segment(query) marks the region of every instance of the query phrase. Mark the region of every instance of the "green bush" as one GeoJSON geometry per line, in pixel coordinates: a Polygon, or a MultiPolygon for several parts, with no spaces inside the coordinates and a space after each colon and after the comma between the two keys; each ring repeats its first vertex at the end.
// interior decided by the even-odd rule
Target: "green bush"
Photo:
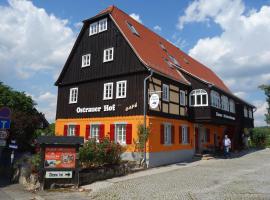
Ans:
{"type": "Polygon", "coordinates": [[[259,127],[251,129],[251,141],[254,146],[259,147],[266,147],[268,144],[269,146],[270,140],[269,141],[270,137],[270,128],[264,127],[259,127]]]}
{"type": "Polygon", "coordinates": [[[42,163],[41,158],[41,154],[39,153],[35,153],[37,154],[32,155],[31,160],[32,172],[38,172],[41,166],[41,161],[42,163]]]}
{"type": "Polygon", "coordinates": [[[123,148],[117,143],[112,142],[107,138],[105,138],[99,142],[96,142],[96,140],[90,140],[84,144],[84,146],[80,148],[79,153],[79,158],[81,162],[84,167],[99,166],[101,166],[105,164],[118,164],[121,160],[121,155],[123,152],[123,148]]]}

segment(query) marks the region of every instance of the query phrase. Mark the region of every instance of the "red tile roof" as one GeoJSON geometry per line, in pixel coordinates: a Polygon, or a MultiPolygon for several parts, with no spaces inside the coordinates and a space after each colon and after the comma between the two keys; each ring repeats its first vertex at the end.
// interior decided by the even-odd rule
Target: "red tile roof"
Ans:
{"type": "Polygon", "coordinates": [[[154,70],[170,77],[176,80],[184,83],[189,84],[189,83],[179,71],[178,73],[175,67],[169,67],[168,63],[165,61],[166,59],[170,61],[169,55],[173,56],[178,62],[180,66],[180,70],[192,75],[204,81],[214,85],[219,88],[231,94],[230,90],[228,88],[218,76],[210,69],[197,61],[166,40],[135,20],[127,14],[121,10],[114,6],[111,6],[106,9],[98,14],[98,15],[106,13],[109,13],[116,24],[122,33],[128,41],[133,49],[137,55],[145,65],[154,70]],[[132,33],[127,24],[128,21],[136,29],[140,36],[132,33]],[[165,52],[160,45],[161,42],[166,50],[165,52]]]}

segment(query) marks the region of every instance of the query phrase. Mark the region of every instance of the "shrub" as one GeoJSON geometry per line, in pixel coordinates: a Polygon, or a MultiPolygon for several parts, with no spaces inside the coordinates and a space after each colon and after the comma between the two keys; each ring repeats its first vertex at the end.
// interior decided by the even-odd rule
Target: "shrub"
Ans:
{"type": "Polygon", "coordinates": [[[259,147],[266,147],[269,143],[270,129],[266,127],[259,127],[251,129],[251,141],[254,146],[259,147]]]}
{"type": "Polygon", "coordinates": [[[80,148],[79,153],[79,158],[84,167],[96,166],[100,166],[106,164],[118,164],[121,160],[121,155],[123,152],[123,148],[117,143],[112,142],[107,138],[105,138],[99,142],[96,142],[96,140],[90,140],[84,144],[84,146],[80,148]]]}
{"type": "Polygon", "coordinates": [[[32,154],[31,161],[32,172],[38,172],[41,166],[41,161],[42,163],[41,158],[41,154],[39,153],[37,153],[33,155],[32,154]]]}

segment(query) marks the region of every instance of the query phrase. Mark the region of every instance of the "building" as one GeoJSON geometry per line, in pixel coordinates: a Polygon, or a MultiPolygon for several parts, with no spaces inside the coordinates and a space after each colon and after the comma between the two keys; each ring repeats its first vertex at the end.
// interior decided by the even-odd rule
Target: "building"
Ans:
{"type": "Polygon", "coordinates": [[[85,20],[82,28],[71,52],[56,83],[58,87],[58,92],[56,122],[56,134],[69,136],[76,135],[88,138],[99,138],[108,137],[112,140],[118,142],[126,147],[126,151],[123,155],[124,159],[135,159],[139,156],[136,151],[137,129],[139,124],[145,124],[151,131],[146,149],[146,158],[149,166],[155,166],[177,162],[191,158],[195,152],[199,152],[219,146],[225,133],[232,138],[234,148],[239,148],[243,129],[253,127],[253,112],[254,106],[235,96],[215,73],[205,66],[192,58],[166,40],[135,20],[115,6],[111,6],[90,19],[85,20]],[[148,105],[151,97],[151,106],[148,105]]]}

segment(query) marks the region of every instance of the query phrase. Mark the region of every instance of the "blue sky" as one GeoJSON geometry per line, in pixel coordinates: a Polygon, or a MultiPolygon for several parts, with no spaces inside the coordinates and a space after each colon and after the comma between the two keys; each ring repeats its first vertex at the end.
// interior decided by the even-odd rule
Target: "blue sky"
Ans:
{"type": "Polygon", "coordinates": [[[76,0],[62,0],[32,1],[0,0],[0,81],[1,81],[19,91],[23,91],[32,96],[37,103],[37,107],[42,111],[51,122],[54,121],[57,92],[57,88],[53,85],[65,61],[80,29],[80,21],[89,18],[110,5],[114,5],[136,18],[142,23],[173,43],[186,52],[208,66],[220,76],[235,94],[255,105],[258,109],[255,114],[255,125],[264,125],[264,115],[267,106],[263,93],[257,89],[258,84],[270,84],[270,72],[269,68],[270,62],[270,1],[256,0],[199,0],[195,1],[183,0],[173,0],[167,1],[159,0],[137,1],[110,0],[76,0]]]}

